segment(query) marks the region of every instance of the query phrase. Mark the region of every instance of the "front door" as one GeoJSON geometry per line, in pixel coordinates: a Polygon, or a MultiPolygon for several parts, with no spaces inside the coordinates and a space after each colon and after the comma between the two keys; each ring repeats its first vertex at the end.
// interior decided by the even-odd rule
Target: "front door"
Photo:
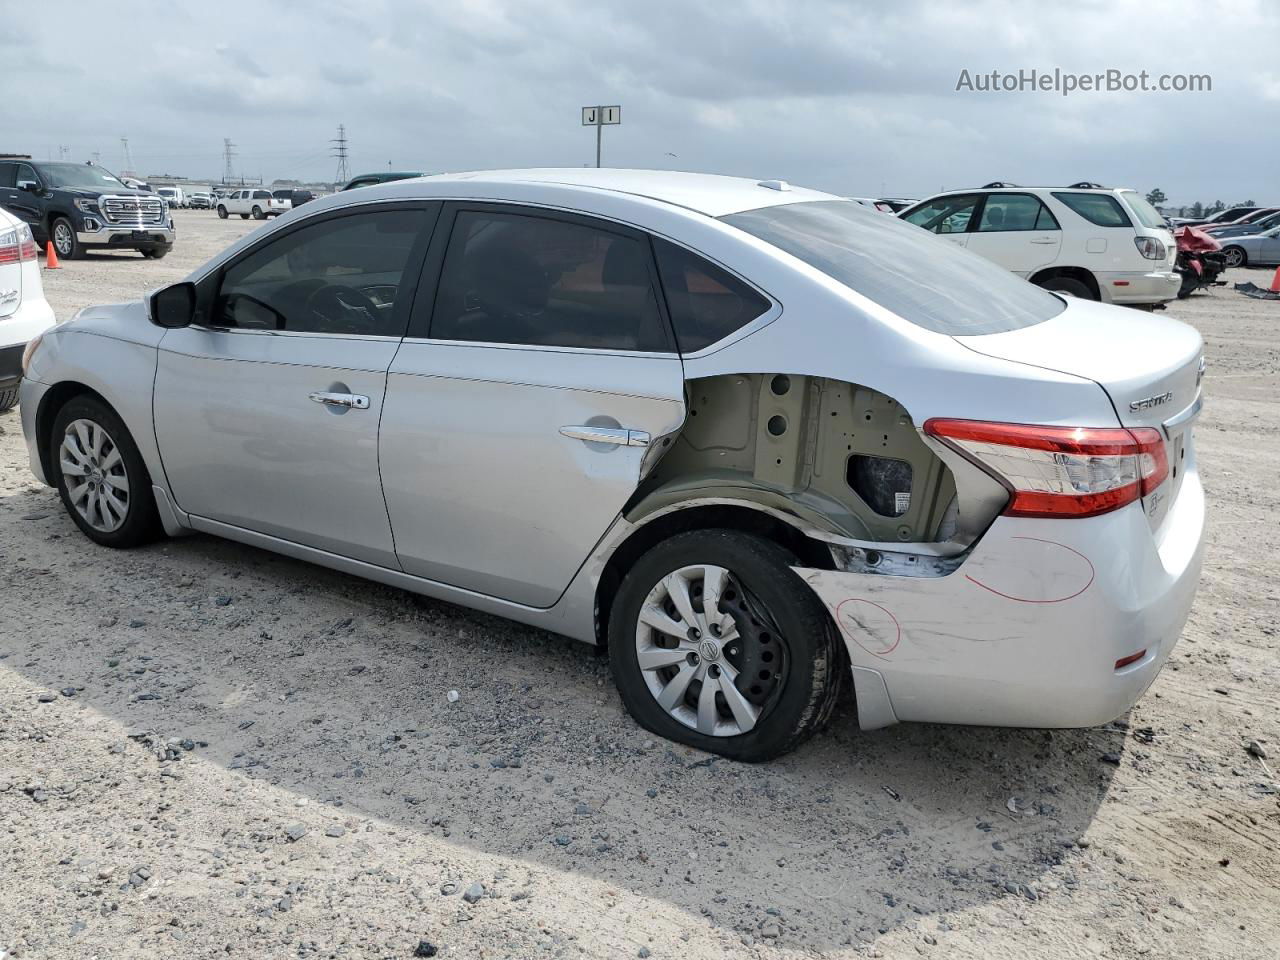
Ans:
{"type": "Polygon", "coordinates": [[[156,433],[165,472],[178,507],[191,514],[383,566],[397,567],[379,476],[378,424],[383,408],[387,371],[406,327],[414,287],[438,205],[378,203],[302,221],[272,235],[225,266],[200,287],[201,325],[167,332],[160,346],[154,401],[156,433]]]}
{"type": "Polygon", "coordinates": [[[423,275],[439,277],[434,307],[419,297],[409,334],[390,369],[380,444],[384,488],[400,563],[408,573],[531,606],[552,606],[631,496],[662,437],[677,429],[684,419],[684,371],[660,308],[648,237],[612,224],[521,206],[447,206],[423,275]]]}
{"type": "Polygon", "coordinates": [[[974,213],[981,199],[981,194],[959,194],[941,196],[921,205],[902,219],[922,227],[959,246],[966,246],[968,242],[968,233],[974,213]]]}

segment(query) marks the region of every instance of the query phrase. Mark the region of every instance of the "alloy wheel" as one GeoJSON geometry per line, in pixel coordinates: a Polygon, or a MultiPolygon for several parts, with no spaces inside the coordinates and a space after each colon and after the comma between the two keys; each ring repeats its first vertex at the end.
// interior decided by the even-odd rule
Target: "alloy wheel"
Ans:
{"type": "Polygon", "coordinates": [[[672,718],[706,736],[727,737],[748,733],[760,722],[786,679],[786,645],[758,600],[751,595],[725,567],[693,564],[667,574],[651,589],[640,609],[635,638],[637,658],[644,680],[655,700],[672,718]]]}
{"type": "Polygon", "coordinates": [[[1227,266],[1232,267],[1236,267],[1240,266],[1244,259],[1243,253],[1239,248],[1231,247],[1225,251],[1224,256],[1227,266]]]}
{"type": "Polygon", "coordinates": [[[60,221],[54,225],[53,234],[53,239],[55,247],[58,253],[63,256],[69,256],[73,247],[74,238],[70,226],[64,221],[60,221]]]}
{"type": "Polygon", "coordinates": [[[113,439],[101,425],[89,419],[77,419],[68,424],[59,451],[59,463],[70,503],[84,521],[97,531],[110,534],[123,524],[128,514],[130,501],[129,477],[119,448],[113,439]]]}

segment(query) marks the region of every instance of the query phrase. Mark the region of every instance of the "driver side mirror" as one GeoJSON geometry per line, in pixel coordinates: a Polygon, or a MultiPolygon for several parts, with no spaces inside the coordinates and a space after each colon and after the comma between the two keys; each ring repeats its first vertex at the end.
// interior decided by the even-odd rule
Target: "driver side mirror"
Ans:
{"type": "Polygon", "coordinates": [[[148,297],[148,309],[150,321],[158,326],[169,329],[185,328],[191,325],[194,319],[196,307],[196,289],[193,283],[184,281],[158,290],[148,297]]]}
{"type": "Polygon", "coordinates": [[[38,194],[42,193],[40,185],[37,181],[31,181],[21,181],[18,185],[19,189],[23,190],[32,194],[38,194]]]}

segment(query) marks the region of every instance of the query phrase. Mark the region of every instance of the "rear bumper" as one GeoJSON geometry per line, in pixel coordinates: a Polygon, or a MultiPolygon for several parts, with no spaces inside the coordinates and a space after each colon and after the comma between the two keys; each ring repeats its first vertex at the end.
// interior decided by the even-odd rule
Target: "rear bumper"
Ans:
{"type": "Polygon", "coordinates": [[[1099,272],[1095,274],[1099,287],[1101,297],[1104,301],[1119,304],[1150,303],[1162,303],[1175,299],[1180,288],[1181,278],[1173,268],[1145,272],[1099,272]]]}
{"type": "Polygon", "coordinates": [[[1083,521],[999,517],[962,565],[946,577],[899,577],[798,569],[834,616],[851,657],[859,694],[885,701],[858,705],[865,726],[897,720],[1026,727],[1083,727],[1106,723],[1127,711],[1154,680],[1178,640],[1195,595],[1202,561],[1205,506],[1203,490],[1194,463],[1190,463],[1179,494],[1157,536],[1153,535],[1140,503],[1083,521]],[[1116,670],[1116,661],[1145,650],[1137,662],[1116,670]]]}
{"type": "Polygon", "coordinates": [[[15,313],[0,319],[0,389],[9,389],[21,380],[21,359],[27,345],[34,338],[54,326],[55,322],[54,312],[48,302],[41,297],[30,297],[23,301],[15,313]]]}

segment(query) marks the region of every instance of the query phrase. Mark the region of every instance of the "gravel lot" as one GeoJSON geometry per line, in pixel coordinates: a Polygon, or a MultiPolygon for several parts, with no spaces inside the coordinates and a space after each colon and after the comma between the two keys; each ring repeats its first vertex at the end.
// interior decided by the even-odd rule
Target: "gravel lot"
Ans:
{"type": "MultiPolygon", "coordinates": [[[[625,717],[601,656],[573,642],[203,535],[124,554],[96,547],[77,532],[53,494],[30,477],[17,412],[0,416],[0,958],[411,957],[437,946],[441,957],[907,957],[988,958],[1275,957],[1280,940],[1280,713],[1277,709],[1280,593],[1280,307],[1220,288],[1169,309],[1201,330],[1208,344],[1207,402],[1196,438],[1211,505],[1205,575],[1183,639],[1163,675],[1130,715],[1106,729],[1046,732],[907,725],[863,735],[847,705],[828,732],[787,758],[764,766],[743,766],[654,740],[625,717]]],[[[179,210],[179,246],[161,263],[130,254],[98,255],[45,274],[46,291],[60,318],[87,304],[131,298],[182,275],[257,223],[179,210]]],[[[1262,271],[1236,271],[1232,279],[1265,282],[1262,271]]]]}

